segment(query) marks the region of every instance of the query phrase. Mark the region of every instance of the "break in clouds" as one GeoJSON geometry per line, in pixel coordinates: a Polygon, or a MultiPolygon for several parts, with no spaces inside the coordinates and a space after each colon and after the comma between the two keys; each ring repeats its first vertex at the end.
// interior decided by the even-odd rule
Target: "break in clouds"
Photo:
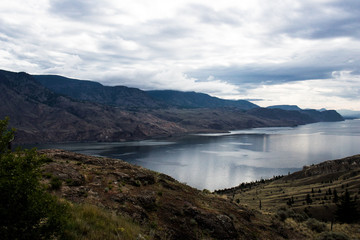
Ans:
{"type": "Polygon", "coordinates": [[[238,99],[257,99],[255,103],[263,106],[279,104],[295,104],[301,107],[339,109],[344,108],[360,110],[360,101],[358,97],[360,92],[360,2],[356,0],[285,0],[268,1],[264,0],[250,1],[175,1],[155,0],[132,1],[38,0],[34,1],[6,0],[0,3],[0,65],[3,70],[24,71],[34,74],[58,74],[74,78],[95,80],[107,85],[123,85],[147,89],[170,89],[205,92],[218,97],[238,99]]]}

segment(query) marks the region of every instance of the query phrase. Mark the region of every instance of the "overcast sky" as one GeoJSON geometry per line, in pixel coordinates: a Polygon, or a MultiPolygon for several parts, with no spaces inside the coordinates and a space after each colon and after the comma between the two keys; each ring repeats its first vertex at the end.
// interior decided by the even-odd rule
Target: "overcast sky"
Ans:
{"type": "Polygon", "coordinates": [[[57,74],[74,78],[98,81],[105,85],[123,85],[145,89],[169,89],[204,92],[214,96],[233,99],[248,99],[261,106],[284,104],[294,104],[304,108],[346,109],[360,110],[360,0],[217,0],[107,0],[99,1],[77,0],[1,0],[0,5],[0,69],[27,72],[33,74],[57,74]]]}

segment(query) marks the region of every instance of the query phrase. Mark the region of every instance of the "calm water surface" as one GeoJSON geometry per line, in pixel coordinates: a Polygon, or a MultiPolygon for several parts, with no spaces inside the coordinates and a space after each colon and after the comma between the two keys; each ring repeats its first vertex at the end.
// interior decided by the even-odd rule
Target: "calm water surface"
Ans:
{"type": "Polygon", "coordinates": [[[305,165],[315,164],[327,160],[340,158],[360,153],[360,120],[349,120],[344,122],[318,123],[291,128],[262,128],[247,130],[233,131],[228,134],[203,134],[186,136],[179,138],[173,139],[115,143],[82,143],[42,145],[36,147],[41,148],[60,148],[85,154],[115,158],[121,159],[171,176],[196,188],[213,190],[236,186],[240,183],[286,174],[299,170],[305,165]]]}

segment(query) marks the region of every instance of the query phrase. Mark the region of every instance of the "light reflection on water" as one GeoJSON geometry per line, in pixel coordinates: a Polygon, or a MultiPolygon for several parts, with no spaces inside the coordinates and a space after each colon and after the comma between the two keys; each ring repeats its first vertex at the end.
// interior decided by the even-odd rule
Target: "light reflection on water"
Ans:
{"type": "Polygon", "coordinates": [[[305,165],[315,164],[326,160],[344,157],[360,153],[360,120],[353,120],[344,122],[311,124],[292,128],[263,128],[235,131],[225,134],[199,134],[164,140],[154,140],[114,143],[82,143],[42,145],[37,148],[60,148],[85,154],[123,159],[128,162],[170,175],[181,182],[185,182],[194,187],[201,189],[206,188],[210,190],[225,188],[235,186],[241,183],[284,174],[298,170],[305,165]]]}

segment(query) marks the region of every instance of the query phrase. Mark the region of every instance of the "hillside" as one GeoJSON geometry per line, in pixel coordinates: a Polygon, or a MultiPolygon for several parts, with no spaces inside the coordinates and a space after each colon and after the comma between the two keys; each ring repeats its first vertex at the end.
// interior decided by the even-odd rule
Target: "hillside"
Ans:
{"type": "Polygon", "coordinates": [[[303,110],[299,111],[295,110],[285,110],[278,108],[257,108],[246,111],[246,113],[257,117],[270,119],[273,120],[282,120],[289,125],[293,124],[294,125],[306,124],[308,123],[323,122],[342,121],[345,119],[341,115],[334,110],[327,110],[322,112],[315,110],[303,110]]]}
{"type": "Polygon", "coordinates": [[[274,105],[272,106],[268,106],[267,108],[274,109],[278,108],[276,109],[288,110],[297,111],[301,111],[302,109],[295,105],[274,105]]]}
{"type": "Polygon", "coordinates": [[[108,209],[117,215],[127,217],[140,224],[146,235],[150,235],[152,239],[263,239],[306,239],[306,237],[288,226],[279,222],[276,218],[248,208],[205,191],[200,191],[178,182],[171,177],[129,164],[119,160],[87,156],[60,150],[45,150],[40,151],[53,161],[44,166],[44,183],[61,182],[54,187],[52,193],[74,203],[89,204],[108,209]]]}
{"type": "Polygon", "coordinates": [[[222,108],[227,107],[241,109],[246,110],[256,108],[258,108],[258,106],[248,101],[244,100],[227,100],[214,97],[208,95],[203,93],[191,92],[185,92],[169,90],[155,90],[146,92],[154,99],[160,101],[165,102],[171,106],[181,108],[222,108]]]}
{"type": "Polygon", "coordinates": [[[2,103],[0,106],[0,118],[10,116],[10,126],[17,128],[16,137],[17,143],[55,142],[76,141],[120,141],[138,139],[142,139],[148,137],[167,136],[172,134],[183,133],[187,131],[176,124],[158,118],[148,113],[124,111],[116,108],[88,102],[81,102],[56,94],[39,84],[31,75],[24,73],[16,73],[0,71],[0,99],[2,103]]]}
{"type": "Polygon", "coordinates": [[[104,86],[96,82],[72,79],[54,75],[34,75],[34,78],[44,86],[57,93],[68,96],[74,99],[93,102],[120,107],[126,109],[141,109],[146,108],[150,109],[175,107],[180,108],[210,108],[233,107],[246,110],[248,109],[257,108],[258,106],[245,100],[240,100],[236,101],[232,100],[226,100],[210,96],[203,93],[189,92],[185,92],[169,90],[165,90],[143,91],[139,89],[122,86],[104,86]]]}
{"type": "MultiPolygon", "coordinates": [[[[360,201],[359,197],[360,191],[360,155],[358,155],[337,160],[326,161],[317,165],[305,166],[302,170],[283,177],[279,176],[269,180],[265,180],[249,183],[244,183],[234,188],[215,191],[217,194],[226,196],[234,201],[248,206],[252,208],[258,209],[261,202],[261,210],[267,212],[274,214],[282,215],[295,219],[300,222],[305,220],[310,217],[327,223],[327,229],[331,228],[330,223],[337,219],[336,210],[346,192],[348,192],[351,200],[357,203],[357,210],[360,214],[360,201]]],[[[357,224],[353,232],[350,225],[346,231],[356,239],[360,238],[359,226],[357,224]]],[[[338,223],[334,225],[334,231],[345,231],[342,225],[338,223]]],[[[351,219],[351,215],[356,213],[353,211],[348,215],[348,219],[351,219]]],[[[360,217],[356,219],[359,224],[360,217]]]]}
{"type": "Polygon", "coordinates": [[[104,86],[97,82],[81,80],[72,79],[56,75],[34,75],[34,78],[44,86],[54,92],[58,94],[64,95],[72,98],[78,100],[92,102],[107,105],[120,107],[124,109],[153,108],[165,107],[166,103],[157,102],[147,95],[147,93],[136,88],[131,88],[123,86],[114,86],[116,87],[104,86]]]}

